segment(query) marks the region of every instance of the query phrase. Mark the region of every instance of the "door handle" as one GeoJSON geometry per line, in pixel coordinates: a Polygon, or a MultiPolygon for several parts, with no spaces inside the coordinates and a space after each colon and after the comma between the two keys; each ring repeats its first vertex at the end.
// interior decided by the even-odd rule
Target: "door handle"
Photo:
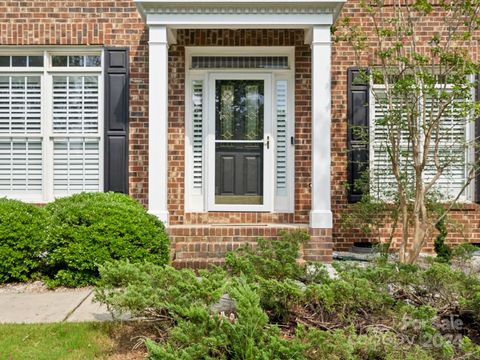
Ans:
{"type": "Polygon", "coordinates": [[[268,135],[266,138],[265,144],[267,148],[268,150],[269,148],[270,142],[270,138],[268,135]]]}

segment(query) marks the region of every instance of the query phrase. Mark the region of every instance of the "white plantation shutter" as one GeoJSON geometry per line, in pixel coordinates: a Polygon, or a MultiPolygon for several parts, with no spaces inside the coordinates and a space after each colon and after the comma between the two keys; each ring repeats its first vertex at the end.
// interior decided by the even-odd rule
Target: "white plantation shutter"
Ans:
{"type": "Polygon", "coordinates": [[[54,193],[57,195],[61,195],[86,191],[92,192],[100,190],[100,175],[99,170],[100,166],[99,149],[99,141],[96,139],[73,138],[65,139],[58,139],[54,140],[53,171],[54,193]]]}
{"type": "MultiPolygon", "coordinates": [[[[442,150],[440,153],[440,162],[450,164],[445,170],[443,174],[438,180],[435,188],[443,193],[446,197],[451,198],[456,197],[464,185],[468,177],[466,166],[467,162],[465,145],[467,140],[466,128],[468,122],[461,113],[460,109],[463,99],[457,99],[455,104],[450,105],[442,117],[440,137],[440,142],[442,150]]],[[[427,180],[431,179],[435,173],[434,163],[432,162],[426,172],[426,176],[427,180]]],[[[432,156],[429,157],[433,159],[433,145],[432,148],[432,156]]],[[[462,195],[463,200],[467,199],[462,195]]]]}
{"type": "Polygon", "coordinates": [[[100,181],[99,110],[99,76],[79,75],[73,76],[53,76],[53,131],[55,135],[53,142],[53,186],[54,194],[58,196],[86,191],[91,192],[101,190],[100,181]],[[75,135],[65,139],[64,135],[75,135]],[[91,135],[88,137],[81,137],[81,135],[91,135]]]}
{"type": "MultiPolygon", "coordinates": [[[[443,113],[440,126],[440,162],[448,165],[444,171],[442,176],[438,179],[434,188],[446,198],[455,198],[467,180],[466,167],[466,132],[467,122],[461,114],[457,107],[452,104],[447,111],[443,113]]],[[[388,112],[388,107],[381,94],[377,89],[377,96],[372,96],[373,104],[373,124],[374,129],[372,143],[372,176],[370,186],[373,194],[388,197],[393,193],[396,185],[387,149],[388,142],[386,127],[380,123],[388,112]]],[[[408,144],[408,131],[402,131],[401,138],[403,143],[401,160],[404,164],[412,162],[411,151],[408,144]]],[[[434,143],[431,147],[430,162],[427,166],[424,173],[425,177],[424,181],[428,182],[435,175],[436,171],[433,161],[434,143]]],[[[402,166],[402,169],[408,168],[408,172],[403,174],[409,183],[413,183],[413,167],[402,166]]],[[[435,107],[430,98],[426,105],[435,107]]],[[[463,196],[460,200],[467,200],[463,196]]],[[[463,101],[459,98],[458,103],[463,101]]]]}
{"type": "Polygon", "coordinates": [[[38,137],[41,133],[41,85],[40,76],[6,76],[0,75],[0,192],[6,195],[18,193],[37,194],[40,198],[42,190],[42,140],[38,137]]]}
{"type": "Polygon", "coordinates": [[[276,186],[278,195],[286,195],[287,191],[287,109],[288,97],[287,80],[280,80],[276,82],[276,139],[277,143],[276,152],[276,186]]]}
{"type": "MultiPolygon", "coordinates": [[[[372,160],[372,168],[371,189],[373,194],[389,197],[394,190],[396,185],[387,149],[388,145],[387,132],[386,127],[379,124],[382,120],[389,112],[388,105],[380,90],[376,92],[376,96],[371,97],[374,102],[373,111],[373,120],[372,124],[374,128],[373,134],[372,145],[373,154],[371,154],[372,160]]],[[[408,155],[408,144],[405,140],[402,148],[408,155]]],[[[407,139],[408,134],[403,132],[402,139],[407,139]]],[[[410,161],[409,157],[400,159],[403,161],[410,161]]]]}
{"type": "Polygon", "coordinates": [[[42,143],[41,139],[16,138],[0,138],[0,191],[3,193],[41,193],[42,189],[42,143]]]}
{"type": "Polygon", "coordinates": [[[75,134],[89,134],[98,132],[98,118],[99,114],[98,99],[98,76],[53,76],[53,127],[54,133],[75,134]]]}
{"type": "Polygon", "coordinates": [[[194,80],[192,83],[192,104],[193,140],[193,187],[197,189],[202,189],[203,177],[203,81],[199,80],[194,80]]]}
{"type": "Polygon", "coordinates": [[[39,76],[0,76],[0,134],[39,134],[41,131],[41,88],[39,76]]]}

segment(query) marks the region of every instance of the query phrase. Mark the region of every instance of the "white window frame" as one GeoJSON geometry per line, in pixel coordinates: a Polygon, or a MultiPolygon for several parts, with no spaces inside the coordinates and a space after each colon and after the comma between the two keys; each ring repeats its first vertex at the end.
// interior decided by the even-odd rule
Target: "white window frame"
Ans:
{"type": "MultiPolygon", "coordinates": [[[[59,194],[54,194],[53,185],[54,139],[75,138],[93,138],[98,139],[99,147],[99,192],[103,191],[104,187],[104,73],[103,65],[105,61],[103,47],[89,47],[77,46],[73,47],[59,46],[46,47],[42,46],[23,47],[9,46],[0,46],[0,56],[33,55],[43,55],[43,67],[0,67],[0,75],[7,76],[24,76],[35,75],[40,76],[41,90],[41,132],[37,135],[21,135],[25,138],[37,137],[42,139],[42,194],[33,195],[17,192],[10,192],[1,196],[32,203],[47,203],[59,197],[66,196],[75,192],[67,192],[59,194]],[[98,134],[66,134],[54,133],[53,128],[53,76],[76,76],[74,75],[98,76],[98,134]],[[53,67],[50,60],[56,55],[100,55],[101,65],[97,67],[53,67]]],[[[0,134],[0,138],[10,138],[19,135],[11,134],[0,134]]]]}
{"type": "Polygon", "coordinates": [[[248,47],[236,46],[232,47],[185,47],[185,54],[186,73],[185,82],[185,212],[225,211],[238,212],[271,212],[294,213],[295,182],[294,182],[295,166],[294,162],[295,150],[294,145],[290,143],[290,138],[294,137],[295,123],[294,111],[295,91],[295,48],[287,46],[257,47],[248,47]],[[232,78],[236,76],[259,78],[261,74],[270,76],[269,87],[271,101],[265,116],[271,119],[270,130],[265,123],[265,136],[269,130],[270,142],[270,151],[266,151],[264,161],[264,205],[233,205],[225,204],[220,205],[214,203],[214,166],[214,145],[212,150],[212,130],[214,139],[215,124],[212,129],[212,116],[211,101],[213,95],[212,78],[219,76],[226,76],[232,78]],[[289,170],[287,180],[287,194],[283,196],[277,196],[276,181],[275,154],[276,115],[275,106],[276,102],[275,91],[277,80],[286,80],[288,88],[287,121],[287,165],[289,170]],[[203,56],[288,56],[289,69],[192,69],[192,56],[203,56]],[[193,188],[193,159],[192,88],[191,83],[196,80],[203,80],[203,168],[203,182],[201,190],[193,188]],[[271,153],[269,161],[267,153],[271,153]],[[206,181],[213,177],[213,181],[206,181]]]}
{"type": "MultiPolygon", "coordinates": [[[[369,155],[370,153],[369,166],[370,178],[373,178],[375,169],[374,167],[375,159],[375,150],[374,146],[375,136],[375,99],[374,92],[380,90],[385,90],[385,85],[381,84],[375,84],[372,78],[370,81],[369,92],[370,90],[369,99],[369,155]]],[[[465,189],[462,195],[459,197],[458,202],[461,203],[469,204],[474,202],[475,190],[475,182],[473,180],[465,189]]],[[[475,150],[473,145],[465,149],[465,155],[464,174],[466,179],[468,176],[468,165],[474,161],[475,157],[475,150]]],[[[466,126],[465,132],[466,142],[472,144],[475,139],[475,123],[471,120],[466,126]]],[[[475,97],[475,91],[472,87],[471,95],[473,100],[475,97]]],[[[472,83],[476,80],[473,75],[470,79],[472,83]]]]}

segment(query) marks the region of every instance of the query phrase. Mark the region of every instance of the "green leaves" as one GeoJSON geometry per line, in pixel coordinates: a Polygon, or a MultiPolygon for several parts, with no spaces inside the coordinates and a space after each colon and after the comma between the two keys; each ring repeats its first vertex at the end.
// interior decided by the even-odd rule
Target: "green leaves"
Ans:
{"type": "Polygon", "coordinates": [[[46,233],[47,216],[42,208],[12,200],[0,199],[0,283],[12,281],[25,281],[29,279],[33,276],[40,270],[40,265],[46,233]]]}
{"type": "Polygon", "coordinates": [[[385,260],[363,266],[343,262],[335,264],[339,277],[331,278],[322,273],[321,266],[315,263],[317,276],[308,277],[305,268],[293,266],[298,246],[309,237],[302,233],[291,233],[278,240],[261,240],[257,248],[247,247],[230,254],[227,271],[217,268],[201,271],[198,275],[189,269],[177,270],[168,266],[122,262],[110,263],[100,268],[102,280],[96,291],[96,299],[108,305],[110,309],[156,320],[156,324],[163,330],[158,342],[147,340],[150,359],[220,359],[259,360],[282,359],[288,360],[347,359],[453,359],[468,355],[467,351],[478,351],[478,346],[466,340],[459,344],[453,343],[441,330],[441,319],[452,314],[458,321],[465,314],[476,319],[480,311],[480,282],[478,278],[453,269],[447,265],[434,263],[427,267],[390,263],[385,260]],[[218,301],[226,293],[234,302],[233,312],[219,313],[218,301]]]}
{"type": "Polygon", "coordinates": [[[95,283],[99,276],[98,266],[114,260],[128,260],[134,263],[148,261],[154,264],[167,264],[169,257],[169,250],[168,239],[162,223],[155,217],[147,213],[139,203],[125,195],[114,193],[82,193],[58,200],[48,205],[46,210],[50,217],[50,226],[47,238],[46,247],[47,255],[45,259],[46,271],[52,286],[62,285],[71,287],[82,286],[95,283]]]}
{"type": "Polygon", "coordinates": [[[157,218],[147,213],[139,203],[125,195],[112,193],[84,193],[59,199],[43,208],[12,200],[0,199],[0,283],[10,281],[26,281],[35,276],[46,275],[49,285],[54,286],[63,285],[73,287],[94,284],[99,277],[98,266],[110,261],[127,259],[133,262],[149,261],[155,264],[167,264],[169,257],[169,244],[163,225],[157,218]]]}
{"type": "Polygon", "coordinates": [[[236,251],[227,254],[226,259],[227,267],[232,274],[236,275],[243,274],[248,277],[259,276],[268,279],[275,279],[282,280],[288,278],[298,278],[304,271],[302,267],[296,262],[299,256],[300,245],[309,240],[309,236],[306,232],[300,231],[284,232],[279,240],[258,239],[256,249],[249,245],[243,246],[236,251]]]}

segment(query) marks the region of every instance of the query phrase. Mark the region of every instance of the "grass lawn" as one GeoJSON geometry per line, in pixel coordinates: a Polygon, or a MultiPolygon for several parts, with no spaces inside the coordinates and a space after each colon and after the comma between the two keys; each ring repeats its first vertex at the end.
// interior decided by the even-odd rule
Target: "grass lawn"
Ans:
{"type": "Polygon", "coordinates": [[[145,354],[143,345],[140,349],[132,350],[138,340],[137,336],[146,335],[139,325],[115,323],[92,323],[66,323],[44,324],[6,324],[0,325],[0,360],[32,359],[39,360],[72,359],[110,359],[115,360],[132,359],[143,359],[145,354]]]}

